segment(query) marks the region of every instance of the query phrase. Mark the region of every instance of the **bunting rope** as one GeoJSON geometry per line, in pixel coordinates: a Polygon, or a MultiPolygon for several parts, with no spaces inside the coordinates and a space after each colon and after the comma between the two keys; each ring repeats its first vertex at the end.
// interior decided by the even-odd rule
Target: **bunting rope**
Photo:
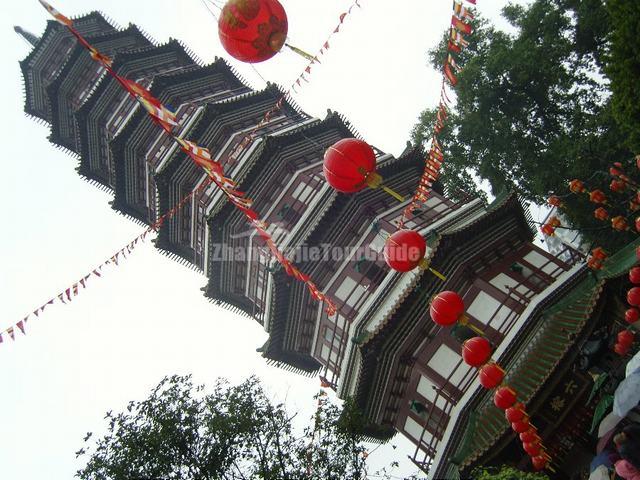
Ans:
{"type": "MultiPolygon", "coordinates": [[[[103,66],[108,73],[146,110],[153,122],[160,126],[166,134],[170,136],[192,160],[206,172],[211,182],[215,183],[227,198],[245,217],[248,222],[263,240],[275,258],[282,266],[287,274],[304,283],[314,299],[319,302],[324,304],[327,314],[332,317],[338,310],[333,301],[316,286],[309,276],[301,272],[278,248],[268,231],[269,225],[261,219],[257,213],[252,208],[253,201],[236,189],[237,185],[233,180],[225,176],[222,165],[218,162],[213,160],[208,149],[199,146],[195,143],[180,137],[173,133],[173,128],[177,126],[176,115],[155,98],[148,89],[136,82],[119,75],[112,68],[112,60],[99,52],[74,28],[73,23],[69,18],[61,14],[44,0],[38,0],[58,22],[67,27],[78,40],[80,44],[88,50],[92,58],[103,66]]],[[[275,108],[281,108],[288,91],[276,104],[275,108]]],[[[341,15],[339,24],[334,33],[338,31],[348,12],[341,15]]],[[[322,48],[320,52],[328,50],[328,41],[322,48]]],[[[268,111],[265,116],[267,122],[270,117],[268,111]]],[[[194,190],[184,201],[190,200],[194,190]]],[[[356,5],[360,6],[356,0],[349,11],[356,5]]],[[[260,128],[260,123],[254,130],[260,128]]],[[[311,63],[318,60],[314,59],[311,63]]]]}
{"type": "Polygon", "coordinates": [[[46,308],[57,301],[65,305],[73,301],[74,297],[78,296],[81,290],[85,289],[90,278],[94,277],[98,278],[102,277],[103,269],[109,266],[118,266],[123,259],[127,259],[127,255],[130,255],[138,244],[144,242],[148,234],[158,231],[165,221],[170,219],[192,198],[194,194],[198,193],[210,185],[211,181],[206,181],[195,190],[190,193],[171,209],[157,219],[156,221],[123,247],[118,250],[110,257],[81,278],[40,306],[27,315],[21,320],[0,332],[0,344],[4,342],[3,335],[8,337],[15,342],[16,331],[20,331],[24,335],[26,335],[26,323],[34,317],[39,318],[46,308]]]}
{"type": "MultiPolygon", "coordinates": [[[[447,57],[443,66],[443,74],[440,93],[440,98],[436,118],[431,137],[431,147],[425,159],[425,166],[416,191],[409,205],[404,209],[403,214],[398,224],[398,228],[404,228],[405,221],[412,216],[414,211],[420,209],[430,196],[433,185],[439,177],[444,158],[442,148],[438,140],[438,136],[443,129],[449,114],[451,102],[447,93],[447,83],[453,89],[458,83],[457,75],[462,69],[455,60],[454,54],[458,54],[470,44],[464,36],[471,34],[473,30],[470,22],[474,21],[474,12],[462,4],[462,0],[453,0],[453,11],[447,49],[447,57]]],[[[464,0],[471,4],[476,5],[476,0],[464,0]]]]}

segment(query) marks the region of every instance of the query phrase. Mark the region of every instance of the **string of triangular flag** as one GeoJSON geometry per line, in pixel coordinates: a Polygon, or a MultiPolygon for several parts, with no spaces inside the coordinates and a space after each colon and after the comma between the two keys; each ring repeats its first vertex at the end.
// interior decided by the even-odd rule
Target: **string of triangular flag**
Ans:
{"type": "MultiPolygon", "coordinates": [[[[43,0],[38,1],[53,15],[55,19],[67,27],[71,32],[90,53],[93,59],[101,63],[110,75],[134,98],[144,107],[152,119],[156,123],[179,144],[183,151],[193,160],[195,164],[203,168],[212,182],[219,188],[234,206],[240,210],[259,235],[263,239],[275,258],[282,266],[287,274],[304,283],[314,299],[324,304],[326,311],[329,316],[335,315],[337,311],[335,304],[328,296],[321,292],[309,276],[304,274],[280,251],[267,230],[268,226],[252,208],[252,200],[245,197],[244,193],[237,190],[235,182],[229,178],[225,177],[222,165],[218,162],[213,160],[208,150],[178,136],[173,133],[173,127],[177,125],[175,114],[168,109],[143,86],[117,74],[111,67],[111,59],[101,54],[83,38],[81,34],[73,28],[73,22],[56,10],[43,0]]],[[[345,18],[341,17],[341,24],[345,18]]]]}
{"type": "MultiPolygon", "coordinates": [[[[462,70],[456,60],[456,55],[469,45],[465,37],[473,32],[471,23],[474,19],[474,12],[458,0],[454,0],[453,5],[453,11],[447,49],[447,57],[444,63],[439,103],[436,115],[436,119],[433,129],[430,149],[425,159],[425,166],[418,185],[411,202],[405,209],[398,228],[403,228],[405,221],[412,216],[414,211],[419,209],[428,199],[434,184],[440,176],[440,172],[444,158],[442,148],[438,140],[438,136],[444,127],[447,119],[451,102],[447,93],[447,84],[451,87],[455,87],[458,82],[457,74],[462,70]]],[[[476,5],[476,0],[465,0],[471,4],[476,5]]]]}
{"type": "Polygon", "coordinates": [[[92,278],[101,278],[103,273],[103,269],[110,266],[117,266],[130,255],[139,244],[144,242],[149,234],[153,232],[157,232],[164,223],[171,218],[190,201],[194,194],[201,192],[210,185],[211,180],[204,182],[195,190],[191,192],[186,196],[171,209],[159,217],[157,221],[151,225],[99,265],[91,270],[86,274],[46,302],[28,314],[21,320],[0,332],[0,344],[3,343],[5,337],[15,340],[16,331],[26,334],[25,328],[28,321],[41,317],[46,308],[56,303],[69,304],[83,289],[87,288],[88,281],[92,278]]]}

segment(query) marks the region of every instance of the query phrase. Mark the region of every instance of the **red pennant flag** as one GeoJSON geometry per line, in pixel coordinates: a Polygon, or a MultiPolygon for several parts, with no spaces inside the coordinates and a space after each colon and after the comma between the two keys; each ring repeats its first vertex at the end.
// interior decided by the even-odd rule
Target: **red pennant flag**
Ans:
{"type": "Polygon", "coordinates": [[[3,340],[1,332],[0,335],[0,343],[3,343],[3,340]]]}
{"type": "Polygon", "coordinates": [[[18,321],[16,325],[20,330],[23,333],[21,334],[25,334],[24,321],[18,321]]]}
{"type": "Polygon", "coordinates": [[[69,301],[71,301],[71,288],[67,288],[65,291],[66,296],[69,301]]]}
{"type": "Polygon", "coordinates": [[[94,273],[92,274],[98,277],[101,277],[101,273],[99,273],[97,269],[94,269],[92,273],[94,273]]]}
{"type": "Polygon", "coordinates": [[[470,34],[472,31],[472,27],[458,18],[454,15],[452,17],[451,23],[454,28],[460,32],[464,34],[470,34]]]}
{"type": "Polygon", "coordinates": [[[10,337],[11,339],[15,341],[15,335],[13,327],[9,327],[6,331],[6,332],[10,337]]]}
{"type": "Polygon", "coordinates": [[[454,14],[459,18],[463,20],[473,21],[474,20],[474,16],[472,12],[467,8],[462,5],[462,3],[456,1],[455,3],[454,1],[454,14]]]}
{"type": "Polygon", "coordinates": [[[345,18],[347,15],[347,13],[342,13],[339,18],[340,22],[341,25],[343,23],[345,18]]]}
{"type": "Polygon", "coordinates": [[[451,85],[455,87],[456,86],[458,82],[457,78],[451,70],[451,68],[448,62],[444,64],[444,72],[446,76],[447,79],[451,85]]]}
{"type": "Polygon", "coordinates": [[[42,6],[60,23],[68,27],[72,27],[73,23],[70,19],[60,13],[54,8],[44,0],[39,0],[42,6]]]}
{"type": "Polygon", "coordinates": [[[64,295],[65,294],[61,293],[58,295],[58,299],[59,298],[61,302],[66,304],[65,300],[64,299],[64,295]]]}

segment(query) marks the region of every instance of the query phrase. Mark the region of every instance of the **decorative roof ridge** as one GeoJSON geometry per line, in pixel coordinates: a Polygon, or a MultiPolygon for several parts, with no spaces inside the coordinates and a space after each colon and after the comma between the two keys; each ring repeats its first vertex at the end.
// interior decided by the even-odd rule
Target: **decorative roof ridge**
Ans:
{"type": "Polygon", "coordinates": [[[166,42],[159,44],[154,44],[125,51],[119,53],[113,57],[113,63],[112,67],[114,71],[116,71],[127,63],[149,55],[149,53],[160,54],[174,49],[183,55],[188,59],[194,63],[196,63],[188,54],[178,40],[170,38],[166,42]]]}
{"type": "Polygon", "coordinates": [[[186,77],[192,76],[196,72],[201,73],[203,76],[217,74],[215,73],[228,74],[232,78],[238,81],[242,86],[246,86],[242,82],[233,72],[229,65],[221,58],[217,58],[214,62],[204,65],[198,65],[199,68],[197,68],[186,70],[179,70],[160,74],[155,77],[153,83],[150,88],[150,91],[155,95],[160,95],[163,90],[169,87],[176,85],[186,77]]]}

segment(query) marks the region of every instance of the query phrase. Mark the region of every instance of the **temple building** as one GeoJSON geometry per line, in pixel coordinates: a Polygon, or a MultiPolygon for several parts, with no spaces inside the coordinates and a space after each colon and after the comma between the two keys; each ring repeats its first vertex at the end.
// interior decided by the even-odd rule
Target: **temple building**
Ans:
{"type": "MultiPolygon", "coordinates": [[[[338,304],[339,313],[331,318],[303,285],[285,274],[262,240],[214,185],[199,189],[207,177],[148,117],[144,110],[83,50],[63,26],[51,20],[40,38],[16,28],[34,47],[21,64],[25,88],[25,113],[51,125],[51,142],[77,158],[80,178],[112,193],[111,207],[133,222],[150,225],[193,191],[198,192],[159,229],[156,246],[161,252],[206,275],[203,293],[214,303],[256,320],[268,334],[268,341],[257,349],[269,363],[303,374],[319,376],[343,398],[353,397],[370,422],[363,434],[384,441],[399,431],[416,444],[411,459],[433,478],[449,478],[497,455],[512,455],[518,461],[525,458],[487,394],[479,389],[475,371],[461,361],[461,343],[474,334],[467,326],[453,329],[438,327],[429,317],[429,299],[441,290],[454,290],[463,296],[470,324],[482,330],[495,348],[494,358],[508,367],[510,381],[524,394],[547,442],[568,458],[573,451],[553,426],[553,417],[573,411],[593,383],[585,368],[571,367],[603,320],[598,312],[605,308],[620,271],[608,271],[605,278],[593,279],[584,267],[584,255],[567,244],[552,255],[534,244],[534,225],[516,194],[505,192],[488,205],[461,192],[445,192],[438,184],[425,204],[405,225],[427,238],[429,263],[446,277],[446,282],[422,269],[403,274],[389,270],[381,254],[386,237],[394,232],[408,201],[401,203],[380,189],[367,189],[352,195],[339,194],[328,186],[321,171],[324,151],[340,139],[359,136],[353,126],[340,113],[328,111],[325,118],[312,118],[289,99],[265,122],[265,115],[283,95],[277,84],[255,91],[221,58],[206,66],[175,39],[159,45],[133,25],[122,29],[96,11],[73,20],[76,27],[96,47],[113,58],[113,70],[144,85],[178,116],[177,134],[207,148],[253,202],[278,246],[338,304]],[[250,145],[240,145],[248,132],[253,132],[250,145]]],[[[379,170],[386,185],[410,199],[423,169],[424,151],[409,143],[397,157],[374,148],[379,170]]],[[[581,418],[589,417],[589,406],[580,405],[581,418]]]]}

